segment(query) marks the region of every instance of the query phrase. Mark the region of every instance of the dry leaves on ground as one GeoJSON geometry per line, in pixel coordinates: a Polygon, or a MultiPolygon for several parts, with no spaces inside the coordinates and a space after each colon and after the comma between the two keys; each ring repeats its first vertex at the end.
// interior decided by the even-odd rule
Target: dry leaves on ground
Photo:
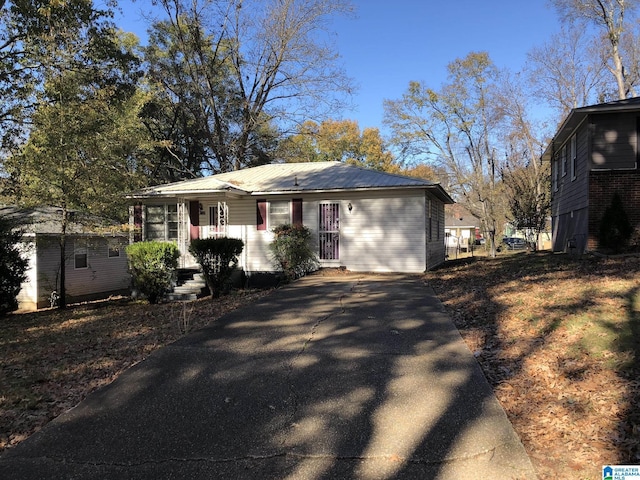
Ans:
{"type": "Polygon", "coordinates": [[[188,331],[204,326],[227,312],[267,294],[269,291],[243,291],[214,300],[207,298],[192,302],[155,305],[124,299],[73,306],[66,310],[47,310],[33,313],[8,315],[0,320],[0,452],[22,441],[52,419],[77,404],[92,391],[111,382],[123,371],[146,357],[155,350],[174,341],[188,331]]]}
{"type": "Polygon", "coordinates": [[[638,379],[640,356],[640,258],[601,259],[592,257],[573,258],[545,253],[530,254],[522,253],[494,259],[486,258],[459,264],[452,263],[427,275],[427,279],[449,311],[468,346],[476,357],[527,450],[541,478],[600,479],[602,464],[640,464],[640,383],[638,379]]]}

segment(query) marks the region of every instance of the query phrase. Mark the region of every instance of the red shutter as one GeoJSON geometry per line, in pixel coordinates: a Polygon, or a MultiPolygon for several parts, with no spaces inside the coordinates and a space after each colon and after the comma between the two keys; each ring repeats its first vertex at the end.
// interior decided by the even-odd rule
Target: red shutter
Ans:
{"type": "Polygon", "coordinates": [[[292,199],[292,221],[293,225],[303,225],[302,207],[303,199],[292,199]]]}
{"type": "Polygon", "coordinates": [[[266,230],[267,226],[267,207],[266,200],[257,200],[257,230],[266,230]]]}
{"type": "Polygon", "coordinates": [[[134,230],[133,241],[136,242],[142,241],[143,217],[143,208],[142,204],[135,204],[134,207],[133,220],[134,226],[134,230]]]}
{"type": "Polygon", "coordinates": [[[200,210],[198,201],[190,201],[189,204],[190,228],[190,240],[199,239],[199,222],[200,210]]]}

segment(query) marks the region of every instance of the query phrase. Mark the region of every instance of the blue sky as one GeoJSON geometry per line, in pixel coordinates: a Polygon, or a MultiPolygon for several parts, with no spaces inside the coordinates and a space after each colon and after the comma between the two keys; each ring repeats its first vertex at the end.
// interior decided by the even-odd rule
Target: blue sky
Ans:
{"type": "MultiPolygon", "coordinates": [[[[558,17],[546,0],[351,0],[357,9],[354,18],[335,20],[336,45],[347,74],[354,79],[357,89],[353,99],[355,110],[345,112],[343,118],[357,120],[361,128],[374,127],[383,129],[383,99],[399,99],[411,80],[422,81],[436,90],[446,79],[446,66],[455,59],[463,57],[473,51],[487,51],[497,67],[518,71],[524,66],[527,52],[533,47],[542,45],[548,37],[559,30],[558,17]]],[[[139,12],[149,8],[150,0],[121,0],[120,4],[124,16],[117,15],[116,23],[125,30],[133,31],[143,38],[147,25],[139,12]]]]}

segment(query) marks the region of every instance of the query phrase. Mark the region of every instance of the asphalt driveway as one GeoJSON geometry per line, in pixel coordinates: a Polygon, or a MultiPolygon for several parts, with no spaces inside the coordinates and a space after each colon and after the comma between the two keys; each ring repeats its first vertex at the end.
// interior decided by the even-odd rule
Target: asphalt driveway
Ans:
{"type": "Polygon", "coordinates": [[[0,479],[78,478],[165,479],[173,478],[234,479],[534,479],[534,470],[518,438],[473,357],[431,290],[415,275],[350,275],[337,277],[309,276],[235,312],[159,351],[136,366],[0,458],[0,479]]]}

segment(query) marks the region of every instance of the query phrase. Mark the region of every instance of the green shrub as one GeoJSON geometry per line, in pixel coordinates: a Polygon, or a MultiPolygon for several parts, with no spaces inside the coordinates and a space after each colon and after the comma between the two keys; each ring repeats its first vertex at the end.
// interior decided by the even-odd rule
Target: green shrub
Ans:
{"type": "Polygon", "coordinates": [[[302,225],[294,225],[287,224],[278,226],[273,229],[275,237],[270,247],[275,267],[283,272],[286,280],[290,281],[312,271],[316,270],[319,266],[319,262],[315,253],[310,245],[311,231],[306,227],[302,225]]]}
{"type": "Polygon", "coordinates": [[[613,196],[611,205],[606,209],[600,225],[599,239],[599,243],[601,247],[612,249],[615,252],[623,250],[628,244],[633,232],[633,227],[624,209],[624,205],[620,197],[617,193],[613,196]]]}
{"type": "Polygon", "coordinates": [[[133,279],[133,286],[146,296],[150,303],[154,304],[158,302],[162,296],[168,292],[175,279],[179,255],[179,251],[175,243],[147,241],[130,244],[126,248],[129,265],[129,269],[133,279]]]}
{"type": "Polygon", "coordinates": [[[3,267],[0,270],[0,315],[16,310],[18,307],[17,297],[21,288],[21,284],[26,278],[26,270],[28,266],[27,260],[22,257],[18,246],[23,233],[16,228],[16,223],[6,218],[0,217],[0,263],[3,267]]]}
{"type": "Polygon", "coordinates": [[[228,291],[230,284],[231,277],[238,263],[238,257],[244,248],[244,244],[242,240],[232,238],[222,237],[220,238],[197,239],[192,240],[189,250],[201,266],[205,280],[211,292],[213,298],[219,297],[221,293],[228,291]]]}

